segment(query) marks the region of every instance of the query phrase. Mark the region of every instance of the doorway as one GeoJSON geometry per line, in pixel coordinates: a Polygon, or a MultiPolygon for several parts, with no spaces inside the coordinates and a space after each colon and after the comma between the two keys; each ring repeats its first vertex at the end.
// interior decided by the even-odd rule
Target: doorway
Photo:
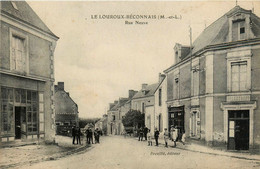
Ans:
{"type": "Polygon", "coordinates": [[[249,110],[230,110],[232,111],[228,111],[228,129],[229,127],[228,136],[228,149],[233,150],[248,150],[249,148],[249,110]]]}
{"type": "Polygon", "coordinates": [[[21,133],[22,129],[21,122],[22,124],[22,119],[25,119],[26,109],[25,107],[15,107],[15,139],[21,139],[21,133]]]}

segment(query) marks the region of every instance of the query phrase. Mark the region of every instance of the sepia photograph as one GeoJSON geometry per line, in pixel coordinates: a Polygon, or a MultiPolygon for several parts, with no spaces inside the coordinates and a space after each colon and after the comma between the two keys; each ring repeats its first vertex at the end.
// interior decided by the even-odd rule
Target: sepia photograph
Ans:
{"type": "Polygon", "coordinates": [[[260,2],[256,0],[171,0],[167,1],[147,0],[112,1],[94,0],[69,0],[65,1],[49,0],[0,0],[0,169],[239,169],[260,168],[260,81],[260,18],[260,2]]]}

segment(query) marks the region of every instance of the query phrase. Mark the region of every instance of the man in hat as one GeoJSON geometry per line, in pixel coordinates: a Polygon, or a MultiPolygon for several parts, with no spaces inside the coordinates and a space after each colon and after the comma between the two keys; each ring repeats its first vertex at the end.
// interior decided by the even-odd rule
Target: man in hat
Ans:
{"type": "Polygon", "coordinates": [[[72,127],[72,132],[73,142],[71,143],[75,144],[76,132],[77,132],[75,126],[72,127]]]}
{"type": "Polygon", "coordinates": [[[160,134],[157,128],[155,128],[154,135],[155,140],[156,144],[155,146],[158,146],[158,142],[159,134],[160,134]]]}

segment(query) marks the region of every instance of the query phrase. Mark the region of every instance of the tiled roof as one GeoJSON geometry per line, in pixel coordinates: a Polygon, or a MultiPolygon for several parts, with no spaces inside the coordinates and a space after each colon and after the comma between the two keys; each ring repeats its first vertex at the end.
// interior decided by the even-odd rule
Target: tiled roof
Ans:
{"type": "Polygon", "coordinates": [[[5,14],[14,18],[22,21],[27,23],[28,24],[41,30],[56,38],[58,38],[45,24],[33,10],[25,1],[11,1],[2,1],[0,3],[1,11],[1,13],[5,14]],[[12,4],[12,2],[17,8],[16,10],[12,4]]]}
{"type": "Polygon", "coordinates": [[[109,110],[111,111],[115,111],[122,106],[128,101],[128,98],[122,98],[124,99],[121,98],[117,104],[109,110]]]}
{"type": "Polygon", "coordinates": [[[58,90],[60,91],[56,91],[54,95],[55,110],[56,114],[75,114],[76,111],[74,110],[77,110],[77,105],[68,94],[64,91],[58,90]]]}
{"type": "Polygon", "coordinates": [[[229,28],[228,15],[229,15],[236,12],[245,12],[250,13],[250,17],[252,22],[251,26],[252,28],[252,33],[253,31],[255,37],[260,37],[260,19],[254,14],[249,10],[246,10],[240,7],[241,6],[236,6],[224,15],[207,27],[198,37],[193,43],[193,48],[192,52],[193,54],[197,52],[205,47],[210,45],[214,45],[223,43],[228,42],[228,34],[229,28]]]}
{"type": "Polygon", "coordinates": [[[157,83],[149,85],[146,87],[146,89],[147,93],[145,93],[141,90],[136,93],[133,97],[133,99],[141,98],[146,97],[153,96],[155,92],[155,91],[157,88],[159,84],[157,83]]]}

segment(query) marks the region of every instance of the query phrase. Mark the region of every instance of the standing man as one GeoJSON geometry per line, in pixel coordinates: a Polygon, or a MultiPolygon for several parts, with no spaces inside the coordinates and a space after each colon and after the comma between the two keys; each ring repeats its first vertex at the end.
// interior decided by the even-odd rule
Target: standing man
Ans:
{"type": "Polygon", "coordinates": [[[141,127],[139,131],[139,141],[143,141],[143,128],[141,127]]]}
{"type": "Polygon", "coordinates": [[[75,144],[76,130],[75,126],[72,127],[72,132],[73,142],[71,143],[75,144]]]}
{"type": "Polygon", "coordinates": [[[147,137],[148,129],[145,125],[144,132],[145,141],[147,141],[147,137]]]}
{"type": "Polygon", "coordinates": [[[77,135],[77,144],[80,144],[81,146],[81,137],[80,139],[81,132],[80,127],[77,127],[77,133],[76,131],[77,135]]]}
{"type": "Polygon", "coordinates": [[[95,131],[94,132],[95,142],[96,143],[94,144],[99,143],[99,131],[97,127],[95,131]]]}
{"type": "Polygon", "coordinates": [[[93,143],[93,132],[91,128],[89,128],[89,145],[91,140],[92,145],[93,143]]]}
{"type": "Polygon", "coordinates": [[[156,127],[155,129],[154,136],[156,144],[155,146],[158,146],[158,142],[159,134],[160,134],[158,130],[157,129],[156,127]]]}

